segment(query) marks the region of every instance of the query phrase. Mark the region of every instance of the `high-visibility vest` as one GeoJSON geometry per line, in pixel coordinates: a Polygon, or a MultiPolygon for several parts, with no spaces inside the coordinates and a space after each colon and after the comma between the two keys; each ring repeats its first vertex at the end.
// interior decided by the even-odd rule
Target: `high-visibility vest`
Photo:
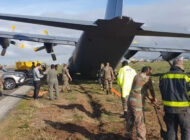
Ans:
{"type": "Polygon", "coordinates": [[[160,89],[162,96],[162,100],[164,107],[170,108],[168,109],[171,110],[173,109],[171,108],[183,108],[190,107],[190,79],[187,74],[180,72],[182,73],[171,72],[169,72],[160,77],[160,89]]]}
{"type": "Polygon", "coordinates": [[[118,73],[117,80],[118,85],[120,86],[122,90],[121,93],[123,98],[124,98],[130,94],[131,89],[133,82],[133,80],[136,74],[137,74],[136,71],[129,66],[125,66],[121,68],[118,73]]]}

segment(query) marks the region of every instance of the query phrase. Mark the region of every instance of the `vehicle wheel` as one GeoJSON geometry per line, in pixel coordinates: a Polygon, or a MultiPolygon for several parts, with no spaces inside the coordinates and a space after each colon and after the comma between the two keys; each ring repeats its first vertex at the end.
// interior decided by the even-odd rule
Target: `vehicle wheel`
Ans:
{"type": "Polygon", "coordinates": [[[9,78],[10,79],[5,79],[4,82],[4,88],[8,90],[14,89],[16,86],[16,84],[14,80],[9,78]]]}

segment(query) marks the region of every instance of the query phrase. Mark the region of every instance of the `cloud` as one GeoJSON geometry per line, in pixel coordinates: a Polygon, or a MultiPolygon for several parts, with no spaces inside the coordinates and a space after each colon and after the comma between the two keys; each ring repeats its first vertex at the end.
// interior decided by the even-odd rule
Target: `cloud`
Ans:
{"type": "MultiPolygon", "coordinates": [[[[189,16],[190,10],[190,3],[186,0],[171,0],[168,2],[164,1],[158,2],[155,4],[152,2],[151,4],[147,3],[142,5],[133,5],[124,7],[124,15],[132,17],[134,21],[141,22],[145,23],[142,29],[162,31],[179,32],[190,33],[190,20],[189,16]]],[[[62,18],[66,19],[70,19],[87,20],[94,21],[99,18],[104,18],[105,11],[106,5],[104,0],[102,8],[100,7],[91,0],[87,1],[83,1],[83,4],[77,5],[83,0],[72,1],[74,0],[70,0],[62,2],[49,2],[44,5],[40,2],[35,9],[36,4],[27,5],[17,10],[17,7],[10,9],[10,13],[19,13],[39,15],[36,9],[37,8],[43,7],[40,14],[41,16],[62,18]],[[91,3],[92,3],[90,7],[94,4],[93,8],[85,8],[91,3]],[[51,3],[52,8],[47,8],[51,3]],[[83,7],[80,9],[81,5],[83,7]],[[54,7],[58,7],[57,9],[54,7]],[[59,7],[63,7],[62,9],[59,7]],[[79,9],[76,8],[79,7],[79,9]]],[[[3,57],[0,57],[0,63],[4,63],[14,64],[15,61],[24,60],[24,61],[33,60],[41,60],[48,63],[53,63],[49,54],[44,51],[38,52],[37,53],[33,52],[33,48],[39,46],[44,45],[40,43],[24,42],[17,41],[20,43],[25,43],[25,49],[20,49],[19,47],[11,46],[8,50],[7,56],[3,57]]],[[[16,29],[15,32],[24,32],[36,34],[43,34],[43,30],[47,29],[50,35],[71,37],[79,38],[82,33],[81,31],[72,30],[39,25],[29,24],[7,21],[0,20],[0,30],[5,31],[11,31],[11,25],[15,25],[16,29]]],[[[164,47],[185,48],[189,48],[190,40],[188,39],[167,38],[147,37],[134,37],[141,44],[147,46],[164,47]]],[[[58,59],[57,63],[66,63],[72,54],[74,47],[72,46],[59,46],[54,49],[58,59]]],[[[146,56],[145,53],[139,53],[138,57],[156,57],[160,54],[153,55],[149,52],[146,56]]],[[[0,10],[0,12],[6,12],[5,8],[0,10]]]]}
{"type": "MultiPolygon", "coordinates": [[[[163,31],[174,32],[185,33],[189,33],[190,35],[189,25],[190,27],[190,20],[189,16],[190,10],[190,4],[188,0],[179,0],[181,1],[176,0],[170,1],[172,0],[168,1],[162,1],[159,3],[154,4],[154,3],[148,5],[134,6],[128,6],[124,7],[124,14],[129,16],[133,18],[134,21],[145,23],[143,27],[141,28],[148,30],[163,31]]],[[[166,47],[173,48],[190,49],[189,45],[190,43],[190,39],[177,38],[145,37],[136,37],[134,38],[143,44],[148,45],[148,46],[156,43],[158,45],[154,47],[160,47],[164,48],[166,47]]],[[[145,53],[138,53],[141,54],[136,56],[139,57],[146,57],[149,55],[145,55],[145,53]]],[[[149,57],[154,57],[150,53],[149,57]]]]}

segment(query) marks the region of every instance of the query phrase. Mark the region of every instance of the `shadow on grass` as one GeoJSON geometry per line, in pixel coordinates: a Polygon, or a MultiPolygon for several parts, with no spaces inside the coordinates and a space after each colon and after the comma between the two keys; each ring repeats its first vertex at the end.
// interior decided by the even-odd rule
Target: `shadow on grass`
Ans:
{"type": "Polygon", "coordinates": [[[83,112],[89,117],[94,118],[96,118],[102,115],[99,114],[103,113],[107,115],[116,115],[120,116],[122,114],[118,113],[114,113],[107,111],[104,109],[99,110],[95,111],[92,113],[86,110],[83,105],[79,104],[71,104],[67,106],[68,105],[61,105],[53,104],[56,106],[60,108],[67,109],[73,109],[77,108],[79,110],[83,112]],[[97,114],[94,114],[98,111],[100,112],[98,115],[97,117],[97,114]]]}
{"type": "Polygon", "coordinates": [[[92,92],[92,94],[95,94],[100,95],[105,94],[106,96],[106,91],[105,93],[101,92],[90,91],[90,90],[83,91],[75,89],[73,90],[83,94],[87,92],[92,92]]]}
{"type": "Polygon", "coordinates": [[[92,117],[93,117],[92,113],[86,110],[83,106],[84,105],[78,104],[71,104],[67,106],[65,105],[61,105],[53,104],[60,108],[67,109],[75,109],[76,108],[81,111],[85,113],[87,116],[92,117]]]}
{"type": "Polygon", "coordinates": [[[64,124],[59,122],[55,122],[48,120],[44,120],[46,124],[47,124],[54,128],[54,129],[66,131],[70,133],[78,133],[82,135],[88,139],[93,140],[125,140],[127,139],[123,136],[118,134],[112,133],[103,133],[101,132],[97,134],[95,134],[87,130],[85,127],[76,125],[71,123],[66,123],[64,124]]]}
{"type": "Polygon", "coordinates": [[[92,96],[90,95],[88,91],[86,91],[84,87],[81,85],[79,85],[82,90],[83,90],[85,95],[87,95],[90,101],[90,104],[93,110],[92,117],[95,118],[100,119],[102,114],[102,109],[101,111],[102,105],[101,104],[94,100],[92,96]]]}
{"type": "Polygon", "coordinates": [[[26,95],[21,95],[13,94],[15,95],[6,94],[2,94],[3,96],[10,97],[19,98],[27,100],[30,100],[32,98],[34,98],[26,95]]]}

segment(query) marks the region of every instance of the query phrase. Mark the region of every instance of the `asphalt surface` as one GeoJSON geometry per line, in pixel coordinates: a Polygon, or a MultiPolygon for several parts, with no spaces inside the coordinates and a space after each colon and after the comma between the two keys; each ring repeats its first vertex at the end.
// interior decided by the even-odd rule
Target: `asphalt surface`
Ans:
{"type": "Polygon", "coordinates": [[[6,95],[9,95],[18,89],[19,87],[16,88],[12,90],[5,90],[4,89],[3,94],[4,95],[0,96],[0,101],[4,98],[8,96],[6,95]]]}
{"type": "Polygon", "coordinates": [[[0,101],[0,121],[4,119],[2,118],[6,118],[5,117],[9,112],[12,109],[16,106],[21,99],[25,99],[26,98],[26,94],[32,89],[32,86],[24,85],[17,88],[18,89],[10,90],[5,90],[2,97],[0,97],[1,98],[0,101]]]}

